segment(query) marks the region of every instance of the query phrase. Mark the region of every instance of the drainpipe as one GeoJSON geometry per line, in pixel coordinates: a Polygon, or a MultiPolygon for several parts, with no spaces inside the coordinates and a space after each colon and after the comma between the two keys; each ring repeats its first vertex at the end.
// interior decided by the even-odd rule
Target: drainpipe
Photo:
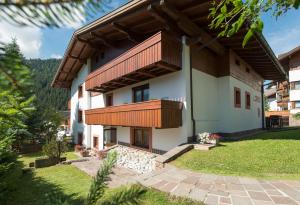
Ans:
{"type": "MultiPolygon", "coordinates": [[[[190,91],[191,111],[192,128],[192,141],[196,141],[194,139],[196,135],[196,124],[194,116],[194,111],[193,94],[193,86],[192,63],[192,58],[191,54],[192,56],[191,50],[189,45],[189,51],[190,49],[189,56],[190,66],[189,70],[190,74],[190,91]]],[[[187,37],[185,36],[183,36],[183,41],[186,45],[187,41],[187,37]]]]}
{"type": "Polygon", "coordinates": [[[262,116],[262,129],[265,129],[265,111],[264,106],[265,108],[264,103],[264,99],[265,101],[264,96],[264,84],[262,84],[261,87],[261,97],[262,101],[261,99],[262,104],[261,102],[262,116]]]}
{"type": "Polygon", "coordinates": [[[196,124],[194,116],[194,112],[193,109],[194,111],[193,94],[193,82],[192,67],[192,58],[191,56],[192,54],[190,49],[190,89],[191,95],[190,93],[191,107],[191,115],[192,125],[193,141],[196,135],[196,124]]]}

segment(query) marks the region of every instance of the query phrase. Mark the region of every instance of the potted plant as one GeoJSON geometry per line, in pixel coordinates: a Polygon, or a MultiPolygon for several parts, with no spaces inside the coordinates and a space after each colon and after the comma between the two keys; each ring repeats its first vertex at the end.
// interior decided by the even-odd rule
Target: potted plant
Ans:
{"type": "Polygon", "coordinates": [[[217,144],[219,144],[220,136],[221,135],[215,134],[210,134],[209,139],[211,144],[219,145],[217,144]]]}
{"type": "Polygon", "coordinates": [[[83,157],[88,157],[89,155],[89,151],[86,149],[81,149],[80,151],[80,155],[83,157]]]}
{"type": "Polygon", "coordinates": [[[83,148],[83,146],[78,144],[76,144],[74,148],[75,148],[75,152],[80,152],[83,148]]]}

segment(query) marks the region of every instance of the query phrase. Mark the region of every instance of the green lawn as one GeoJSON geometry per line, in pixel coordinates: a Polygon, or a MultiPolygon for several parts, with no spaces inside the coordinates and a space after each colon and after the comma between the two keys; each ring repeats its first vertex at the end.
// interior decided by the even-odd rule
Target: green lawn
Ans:
{"type": "MultiPolygon", "coordinates": [[[[22,161],[23,163],[26,167],[30,165],[29,164],[30,162],[34,162],[37,157],[42,157],[44,156],[42,152],[39,152],[35,153],[20,155],[19,157],[19,161],[22,161]]],[[[73,152],[74,151],[70,151],[68,152],[67,152],[62,155],[63,157],[67,157],[67,161],[68,160],[78,159],[80,157],[73,152]]]]}
{"type": "Polygon", "coordinates": [[[270,132],[260,134],[244,140],[232,142],[222,142],[221,145],[209,151],[203,151],[193,150],[183,155],[171,163],[179,167],[201,172],[231,175],[248,176],[262,178],[275,178],[296,179],[300,179],[300,129],[295,129],[293,130],[270,132]]]}
{"type": "MultiPolygon", "coordinates": [[[[58,195],[65,197],[73,203],[71,204],[82,204],[87,194],[92,179],[86,174],[75,167],[71,165],[58,165],[51,167],[36,169],[32,172],[28,172],[23,175],[16,190],[7,196],[8,205],[39,205],[46,204],[48,199],[47,194],[54,192],[58,195]]],[[[194,205],[201,204],[184,199],[171,197],[165,193],[160,192],[153,189],[147,189],[147,191],[142,198],[142,204],[149,205],[183,205],[187,204],[194,205]]],[[[32,161],[37,157],[41,156],[41,152],[36,154],[24,155],[18,160],[26,164],[32,161]]],[[[113,193],[113,190],[109,190],[109,193],[113,193]]],[[[67,156],[69,155],[74,157],[70,152],[67,156]]]]}

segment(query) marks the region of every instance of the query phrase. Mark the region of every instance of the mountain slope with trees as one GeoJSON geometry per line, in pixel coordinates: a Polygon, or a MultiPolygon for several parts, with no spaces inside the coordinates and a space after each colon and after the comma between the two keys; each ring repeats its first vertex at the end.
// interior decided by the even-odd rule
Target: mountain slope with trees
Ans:
{"type": "Polygon", "coordinates": [[[56,110],[67,110],[67,104],[70,94],[69,90],[65,89],[55,88],[51,87],[51,83],[61,60],[55,59],[31,59],[25,61],[31,71],[33,75],[33,93],[35,94],[37,103],[44,108],[49,106],[56,110]]]}

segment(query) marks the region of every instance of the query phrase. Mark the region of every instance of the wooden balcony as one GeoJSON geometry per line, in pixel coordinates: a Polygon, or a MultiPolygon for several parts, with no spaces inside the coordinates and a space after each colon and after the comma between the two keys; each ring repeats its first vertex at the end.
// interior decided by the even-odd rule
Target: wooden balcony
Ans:
{"type": "Polygon", "coordinates": [[[127,104],[116,106],[95,109],[87,110],[85,112],[85,122],[90,125],[106,125],[117,126],[140,127],[145,127],[168,128],[174,128],[182,126],[182,103],[180,102],[165,100],[152,100],[150,101],[135,103],[127,104]]]}
{"type": "Polygon", "coordinates": [[[145,80],[180,70],[181,68],[181,43],[163,32],[159,32],[126,52],[115,59],[104,65],[88,75],[85,84],[86,90],[91,91],[102,92],[104,93],[119,88],[145,80]]]}

